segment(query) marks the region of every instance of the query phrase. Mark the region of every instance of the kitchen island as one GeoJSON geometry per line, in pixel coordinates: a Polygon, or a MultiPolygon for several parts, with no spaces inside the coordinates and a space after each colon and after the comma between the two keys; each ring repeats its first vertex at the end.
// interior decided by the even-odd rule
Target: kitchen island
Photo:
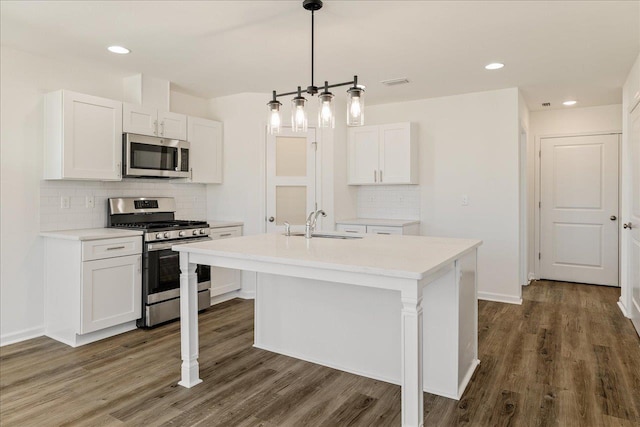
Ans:
{"type": "Polygon", "coordinates": [[[200,382],[198,359],[197,289],[196,264],[203,264],[257,272],[254,346],[345,371],[402,385],[402,426],[423,426],[423,391],[457,399],[461,396],[477,365],[477,316],[476,261],[479,240],[410,236],[362,235],[344,239],[263,234],[218,241],[210,241],[176,246],[172,249],[180,252],[181,284],[182,386],[192,387],[200,382]]]}

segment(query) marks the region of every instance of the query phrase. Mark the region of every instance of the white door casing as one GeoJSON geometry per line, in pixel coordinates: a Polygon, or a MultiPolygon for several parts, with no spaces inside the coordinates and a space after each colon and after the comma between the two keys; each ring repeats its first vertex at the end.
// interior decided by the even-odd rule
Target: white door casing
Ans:
{"type": "MultiPolygon", "coordinates": [[[[316,209],[317,196],[320,192],[317,176],[318,164],[318,154],[315,128],[309,128],[306,133],[294,132],[289,128],[282,128],[281,132],[276,135],[267,134],[266,153],[266,233],[280,232],[284,230],[284,222],[289,222],[293,230],[303,230],[307,214],[316,209]]],[[[318,229],[322,219],[318,218],[318,229]]]]}
{"type": "Polygon", "coordinates": [[[623,256],[626,260],[626,271],[622,273],[627,275],[627,283],[630,289],[630,300],[629,315],[636,330],[640,336],[640,104],[636,106],[629,116],[629,150],[626,165],[630,168],[626,176],[631,180],[625,186],[626,194],[625,209],[623,220],[627,227],[622,229],[623,237],[623,256]]]}
{"type": "Polygon", "coordinates": [[[619,234],[618,191],[619,136],[615,134],[541,138],[540,180],[540,278],[552,280],[618,286],[618,238],[619,234]]]}

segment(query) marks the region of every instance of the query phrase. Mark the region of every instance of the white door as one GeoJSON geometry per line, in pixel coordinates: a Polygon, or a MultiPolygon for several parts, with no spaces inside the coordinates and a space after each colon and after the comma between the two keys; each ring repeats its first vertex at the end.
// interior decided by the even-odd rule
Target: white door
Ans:
{"type": "Polygon", "coordinates": [[[83,262],[82,269],[82,286],[81,327],[80,332],[84,334],[141,318],[141,255],[131,255],[83,262]]]}
{"type": "Polygon", "coordinates": [[[63,95],[64,122],[63,178],[75,179],[116,180],[121,180],[122,142],[122,106],[120,102],[72,92],[65,91],[63,95]]]}
{"type": "Polygon", "coordinates": [[[187,139],[187,118],[185,115],[171,112],[162,111],[158,111],[157,115],[158,125],[158,136],[174,139],[185,140],[187,139]]]}
{"type": "Polygon", "coordinates": [[[150,136],[157,136],[158,132],[157,109],[140,105],[124,103],[122,107],[122,114],[123,112],[122,122],[123,132],[128,133],[132,133],[150,136]]]}
{"type": "Polygon", "coordinates": [[[188,117],[188,140],[190,144],[190,154],[189,159],[191,171],[191,182],[200,183],[222,183],[222,123],[215,121],[200,118],[188,117]]]}
{"type": "Polygon", "coordinates": [[[274,135],[267,134],[266,173],[266,214],[267,224],[266,231],[270,233],[284,230],[284,222],[289,222],[294,230],[303,229],[308,213],[315,210],[316,200],[316,162],[317,146],[315,136],[315,129],[309,128],[306,133],[294,132],[290,129],[283,128],[280,134],[274,135]]]}
{"type": "Polygon", "coordinates": [[[410,123],[400,123],[402,124],[386,125],[380,126],[379,169],[380,167],[378,182],[390,184],[399,183],[411,183],[411,170],[409,166],[411,163],[411,148],[410,123]]]}
{"type": "Polygon", "coordinates": [[[623,249],[623,253],[626,260],[627,272],[627,282],[630,286],[631,296],[631,305],[629,309],[632,321],[636,329],[640,335],[640,105],[638,105],[629,117],[631,134],[629,136],[629,157],[626,162],[630,169],[626,175],[631,181],[626,189],[627,199],[624,222],[627,227],[622,229],[625,234],[626,245],[623,249]]]}
{"type": "Polygon", "coordinates": [[[619,135],[611,134],[541,139],[541,192],[540,277],[544,279],[606,285],[618,285],[618,158],[619,135]]]}
{"type": "Polygon", "coordinates": [[[379,130],[378,126],[371,126],[367,127],[348,128],[348,146],[349,184],[372,184],[378,182],[379,170],[379,130]]]}

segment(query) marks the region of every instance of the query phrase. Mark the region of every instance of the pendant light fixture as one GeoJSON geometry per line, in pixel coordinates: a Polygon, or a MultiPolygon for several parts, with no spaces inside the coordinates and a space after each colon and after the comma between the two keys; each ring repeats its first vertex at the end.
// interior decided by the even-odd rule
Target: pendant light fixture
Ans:
{"type": "MultiPolygon", "coordinates": [[[[303,0],[303,8],[311,12],[311,83],[304,91],[311,96],[318,95],[318,126],[322,128],[333,128],[335,124],[335,109],[333,103],[334,95],[328,90],[331,88],[352,85],[347,91],[347,126],[362,126],[364,122],[364,87],[357,84],[357,75],[351,81],[330,85],[325,80],[323,92],[319,93],[319,89],[314,83],[314,12],[321,9],[323,5],[322,0],[303,0]]],[[[276,98],[285,96],[296,95],[292,100],[291,118],[293,131],[300,132],[306,132],[308,124],[308,116],[306,109],[307,100],[302,95],[302,88],[298,86],[297,91],[277,94],[274,90],[272,100],[268,102],[268,130],[270,134],[280,133],[282,120],[280,108],[282,104],[276,98]]]]}

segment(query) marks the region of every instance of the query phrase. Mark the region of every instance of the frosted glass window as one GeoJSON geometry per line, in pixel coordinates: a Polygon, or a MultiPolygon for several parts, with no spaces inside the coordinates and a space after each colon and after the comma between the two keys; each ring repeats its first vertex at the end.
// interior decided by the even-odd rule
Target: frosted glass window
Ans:
{"type": "Polygon", "coordinates": [[[306,223],[306,208],[307,190],[306,186],[276,186],[276,225],[283,225],[285,221],[286,221],[293,225],[301,225],[306,223]]]}
{"type": "Polygon", "coordinates": [[[289,177],[296,176],[307,176],[307,142],[306,138],[294,137],[276,137],[276,176],[285,176],[289,177]]]}

